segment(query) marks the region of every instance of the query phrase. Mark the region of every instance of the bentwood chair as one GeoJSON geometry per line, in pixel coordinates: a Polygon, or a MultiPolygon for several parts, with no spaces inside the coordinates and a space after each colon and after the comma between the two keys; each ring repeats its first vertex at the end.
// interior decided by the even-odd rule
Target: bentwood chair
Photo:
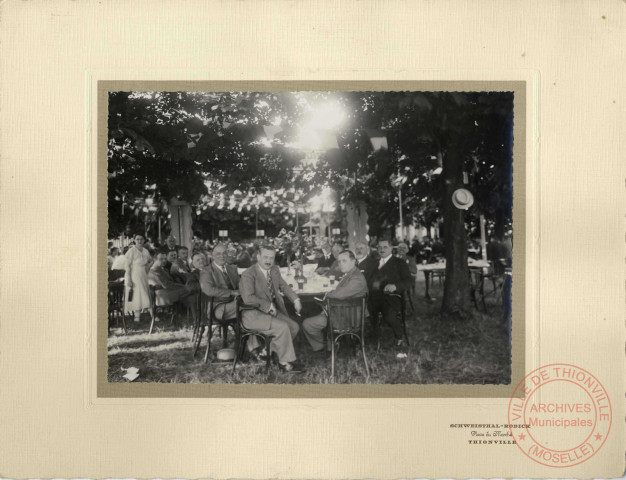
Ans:
{"type": "Polygon", "coordinates": [[[236,326],[235,330],[236,334],[236,351],[235,358],[233,362],[233,374],[238,362],[243,360],[243,357],[247,341],[250,336],[262,337],[267,354],[266,367],[265,366],[266,373],[269,371],[271,359],[271,344],[272,336],[264,333],[246,328],[243,324],[242,317],[242,312],[246,310],[253,310],[255,307],[245,304],[241,298],[242,297],[237,297],[236,320],[236,326]]]}
{"type": "Polygon", "coordinates": [[[213,335],[214,327],[220,328],[222,332],[223,344],[223,348],[228,347],[228,328],[231,327],[236,333],[236,317],[223,319],[218,319],[215,314],[217,308],[222,305],[229,303],[233,300],[216,300],[212,297],[210,297],[203,293],[199,293],[200,298],[199,323],[198,331],[195,335],[194,359],[199,349],[205,328],[207,331],[207,345],[203,361],[207,364],[211,354],[211,342],[213,335]]]}
{"type": "Polygon", "coordinates": [[[112,322],[115,320],[118,327],[121,318],[124,333],[127,333],[126,316],[124,310],[124,282],[108,282],[108,328],[110,332],[112,322]]]}
{"type": "Polygon", "coordinates": [[[488,311],[486,298],[492,296],[495,298],[501,293],[505,282],[506,261],[503,259],[493,261],[489,261],[489,267],[474,270],[472,285],[472,297],[477,310],[480,304],[486,314],[488,311]],[[491,288],[485,289],[485,283],[491,283],[491,288]]]}
{"type": "Polygon", "coordinates": [[[366,356],[364,344],[365,340],[365,323],[366,301],[367,296],[363,296],[358,298],[348,299],[339,299],[327,298],[325,307],[328,318],[328,332],[331,349],[331,381],[334,381],[335,367],[336,347],[340,338],[345,337],[349,337],[357,339],[360,345],[367,376],[368,380],[370,375],[369,367],[366,356]]]}
{"type": "Polygon", "coordinates": [[[174,305],[157,305],[157,292],[159,289],[154,285],[150,285],[150,291],[152,310],[152,316],[149,334],[153,333],[153,330],[156,318],[160,315],[166,315],[170,317],[170,322],[173,326],[175,323],[176,311],[174,305]]]}

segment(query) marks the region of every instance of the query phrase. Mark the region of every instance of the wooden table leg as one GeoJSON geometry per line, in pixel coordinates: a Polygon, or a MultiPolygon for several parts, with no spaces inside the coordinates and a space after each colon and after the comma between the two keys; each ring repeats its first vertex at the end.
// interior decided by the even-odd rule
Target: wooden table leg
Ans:
{"type": "Polygon", "coordinates": [[[425,297],[427,301],[432,302],[432,299],[429,294],[429,286],[430,276],[431,272],[428,270],[423,270],[424,275],[425,279],[425,297]]]}

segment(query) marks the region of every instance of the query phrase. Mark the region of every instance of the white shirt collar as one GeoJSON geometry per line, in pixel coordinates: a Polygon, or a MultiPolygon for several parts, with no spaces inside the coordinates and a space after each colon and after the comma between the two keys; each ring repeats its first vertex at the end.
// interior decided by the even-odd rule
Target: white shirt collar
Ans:
{"type": "Polygon", "coordinates": [[[380,266],[382,266],[387,263],[387,262],[391,257],[392,256],[391,254],[384,258],[381,257],[380,262],[380,266]]]}

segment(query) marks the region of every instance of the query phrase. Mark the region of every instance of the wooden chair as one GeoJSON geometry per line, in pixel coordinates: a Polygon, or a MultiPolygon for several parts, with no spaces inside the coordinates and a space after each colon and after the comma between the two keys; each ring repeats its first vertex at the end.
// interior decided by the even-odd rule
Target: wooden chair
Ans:
{"type": "Polygon", "coordinates": [[[156,292],[160,289],[153,285],[150,285],[150,290],[152,309],[152,317],[149,332],[150,335],[153,331],[155,320],[159,314],[166,315],[170,315],[170,324],[175,325],[176,310],[174,305],[162,305],[158,306],[156,300],[157,296],[156,292]]]}
{"type": "Polygon", "coordinates": [[[212,336],[213,338],[214,327],[218,327],[222,330],[223,344],[224,349],[228,346],[228,327],[231,327],[236,332],[236,325],[237,318],[218,319],[215,314],[217,307],[231,302],[233,300],[224,300],[218,301],[213,298],[208,296],[203,293],[199,294],[200,307],[197,322],[199,325],[198,330],[195,334],[195,346],[193,356],[195,358],[199,349],[205,328],[207,331],[207,344],[205,354],[203,359],[204,363],[208,363],[210,355],[212,336]]]}
{"type": "Polygon", "coordinates": [[[124,310],[124,282],[108,282],[108,320],[109,318],[108,326],[109,332],[110,330],[112,321],[115,320],[118,327],[120,319],[121,318],[124,333],[127,333],[126,316],[124,310]]]}
{"type": "Polygon", "coordinates": [[[364,344],[365,340],[365,323],[366,301],[366,296],[350,299],[341,299],[326,298],[326,311],[328,318],[328,332],[331,348],[331,380],[334,381],[335,365],[335,347],[341,337],[350,337],[355,338],[359,341],[365,366],[367,376],[368,380],[370,376],[369,366],[366,357],[364,344]]]}
{"type": "Polygon", "coordinates": [[[472,294],[474,303],[478,309],[480,303],[485,313],[489,312],[485,301],[487,297],[492,296],[496,298],[499,291],[501,295],[505,279],[506,262],[503,260],[489,261],[489,267],[474,271],[474,278],[472,288],[472,294]],[[485,286],[486,282],[491,283],[491,289],[486,291],[485,286]]]}
{"type": "Polygon", "coordinates": [[[267,353],[266,369],[266,373],[269,371],[271,359],[271,342],[272,336],[264,333],[248,329],[243,325],[242,318],[242,312],[245,310],[250,310],[256,308],[252,306],[244,304],[240,296],[236,298],[237,304],[236,312],[237,312],[235,328],[236,336],[236,351],[235,358],[233,362],[233,372],[234,374],[237,363],[242,360],[247,339],[251,336],[261,337],[263,339],[265,348],[267,353]]]}

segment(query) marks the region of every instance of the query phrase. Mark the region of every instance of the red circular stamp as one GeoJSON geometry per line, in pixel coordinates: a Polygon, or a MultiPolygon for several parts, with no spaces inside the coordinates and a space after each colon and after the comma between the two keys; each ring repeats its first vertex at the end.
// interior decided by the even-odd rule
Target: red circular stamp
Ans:
{"type": "Polygon", "coordinates": [[[566,364],[552,364],[537,369],[527,375],[517,386],[510,400],[508,411],[508,420],[511,434],[519,448],[531,459],[543,465],[560,468],[577,465],[586,461],[594,455],[604,444],[609,433],[612,421],[612,409],[608,394],[602,384],[592,374],[577,366],[566,364]]]}

